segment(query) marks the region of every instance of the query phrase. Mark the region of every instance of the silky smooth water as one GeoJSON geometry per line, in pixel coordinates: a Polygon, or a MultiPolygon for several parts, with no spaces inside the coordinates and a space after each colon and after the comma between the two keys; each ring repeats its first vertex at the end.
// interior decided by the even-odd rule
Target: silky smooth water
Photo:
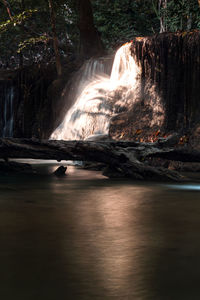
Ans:
{"type": "Polygon", "coordinates": [[[200,192],[198,185],[177,185],[146,183],[116,180],[109,180],[95,172],[84,171],[70,167],[66,178],[59,178],[46,174],[47,167],[41,166],[40,175],[22,176],[0,176],[0,300],[25,300],[92,299],[130,299],[143,300],[150,299],[167,300],[200,299],[200,192]]]}
{"type": "MultiPolygon", "coordinates": [[[[131,43],[127,43],[120,47],[116,52],[110,76],[108,74],[106,65],[111,62],[101,58],[90,60],[83,65],[82,76],[78,88],[77,96],[74,104],[67,112],[63,121],[51,135],[51,139],[62,140],[81,140],[86,139],[92,135],[108,134],[110,119],[114,113],[114,104],[117,100],[118,102],[117,106],[126,105],[128,109],[128,102],[134,102],[134,97],[131,91],[135,90],[137,80],[140,73],[140,69],[136,62],[131,54],[131,43]]],[[[77,83],[75,88],[77,89],[77,83]]]]}

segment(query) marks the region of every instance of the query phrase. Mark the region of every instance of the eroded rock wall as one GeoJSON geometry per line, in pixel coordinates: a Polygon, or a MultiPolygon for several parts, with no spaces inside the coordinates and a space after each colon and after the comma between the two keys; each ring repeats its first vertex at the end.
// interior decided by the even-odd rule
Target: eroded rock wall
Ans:
{"type": "Polygon", "coordinates": [[[141,82],[141,100],[145,101],[145,99],[148,95],[150,86],[154,86],[157,94],[160,98],[164,107],[165,115],[164,125],[167,130],[173,130],[183,128],[187,129],[191,128],[200,122],[200,34],[199,30],[194,32],[172,33],[165,33],[145,38],[137,38],[133,41],[132,52],[142,69],[141,82]]]}
{"type": "Polygon", "coordinates": [[[57,76],[55,66],[51,65],[35,65],[12,71],[0,71],[0,103],[1,107],[0,114],[0,136],[3,136],[4,120],[3,114],[5,113],[5,100],[10,89],[12,88],[14,92],[13,98],[13,108],[14,112],[13,121],[13,137],[26,137],[49,138],[52,132],[55,128],[62,120],[64,113],[67,109],[67,104],[65,100],[66,94],[68,91],[67,86],[67,82],[70,81],[72,74],[76,67],[69,65],[69,68],[64,69],[63,76],[58,79],[57,76]]]}

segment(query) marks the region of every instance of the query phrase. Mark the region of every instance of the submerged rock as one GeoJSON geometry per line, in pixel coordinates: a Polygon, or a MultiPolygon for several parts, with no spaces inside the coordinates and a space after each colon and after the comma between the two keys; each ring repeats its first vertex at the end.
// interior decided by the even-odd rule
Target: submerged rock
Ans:
{"type": "Polygon", "coordinates": [[[59,177],[61,176],[65,176],[66,174],[67,167],[61,166],[56,169],[56,170],[53,174],[59,177]]]}

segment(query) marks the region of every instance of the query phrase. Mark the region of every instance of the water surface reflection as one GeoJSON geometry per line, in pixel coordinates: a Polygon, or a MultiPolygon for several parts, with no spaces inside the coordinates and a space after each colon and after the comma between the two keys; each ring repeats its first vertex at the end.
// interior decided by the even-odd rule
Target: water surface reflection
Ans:
{"type": "Polygon", "coordinates": [[[46,176],[44,172],[39,176],[28,177],[24,176],[0,177],[0,235],[1,239],[0,256],[0,299],[40,300],[75,299],[170,299],[199,299],[200,253],[199,231],[200,225],[200,202],[199,191],[181,190],[179,186],[161,185],[149,183],[142,184],[131,182],[107,180],[97,173],[70,168],[68,177],[59,179],[53,176],[46,176]]]}

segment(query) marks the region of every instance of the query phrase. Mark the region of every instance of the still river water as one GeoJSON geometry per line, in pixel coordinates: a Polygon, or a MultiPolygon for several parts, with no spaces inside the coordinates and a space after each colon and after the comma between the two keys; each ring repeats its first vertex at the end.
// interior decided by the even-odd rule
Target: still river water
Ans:
{"type": "Polygon", "coordinates": [[[200,300],[200,185],[173,185],[149,183],[142,183],[107,179],[96,172],[79,170],[70,166],[67,177],[59,179],[45,174],[48,168],[40,166],[41,175],[0,177],[0,300],[55,300],[70,299],[77,300],[94,299],[175,300],[200,300]]]}

